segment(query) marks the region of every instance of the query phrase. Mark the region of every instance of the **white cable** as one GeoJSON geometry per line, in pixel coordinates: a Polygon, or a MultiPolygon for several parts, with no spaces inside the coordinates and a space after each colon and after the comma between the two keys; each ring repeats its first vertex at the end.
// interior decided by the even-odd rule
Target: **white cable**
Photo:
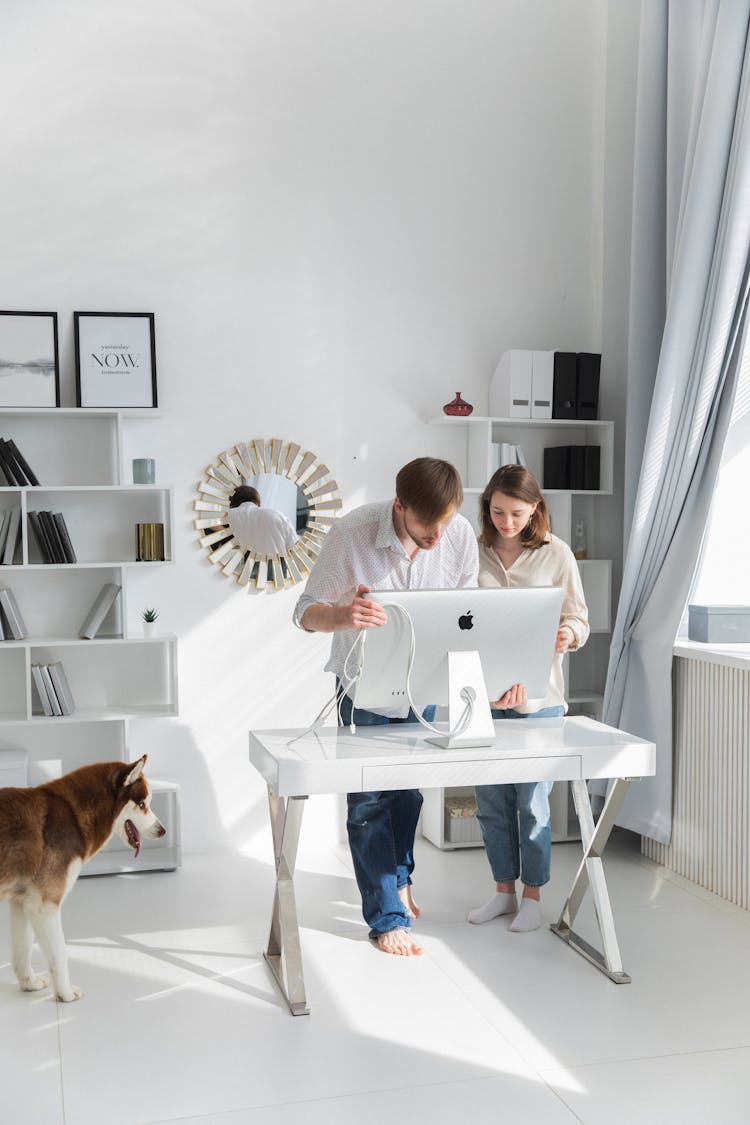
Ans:
{"type": "Polygon", "coordinates": [[[411,692],[411,674],[414,661],[416,644],[413,623],[411,616],[401,604],[382,602],[383,609],[396,609],[408,623],[410,640],[408,662],[406,676],[406,691],[410,707],[420,723],[432,732],[441,736],[451,738],[461,734],[471,722],[474,708],[474,694],[471,689],[463,688],[460,696],[465,700],[466,705],[459,718],[455,728],[446,732],[433,725],[419,713],[413,700],[411,692]]]}
{"type": "MultiPolygon", "coordinates": [[[[358,632],[344,659],[341,680],[333,696],[327,701],[310,726],[286,743],[290,746],[299,739],[316,730],[328,717],[335,706],[339,726],[343,726],[341,715],[341,705],[345,696],[361,677],[367,629],[362,628],[358,632]],[[355,669],[350,672],[349,661],[356,648],[360,649],[359,657],[355,669]]],[[[387,610],[396,610],[406,619],[409,629],[409,652],[406,676],[406,692],[411,710],[421,724],[433,733],[441,736],[451,738],[461,734],[469,724],[473,715],[475,694],[470,687],[464,687],[460,693],[466,704],[454,729],[447,732],[440,729],[425,719],[418,711],[411,694],[411,673],[414,661],[416,644],[412,617],[401,604],[382,602],[382,607],[387,610]]],[[[356,726],[353,720],[355,707],[352,700],[352,719],[349,725],[351,733],[355,733],[356,726]]]]}
{"type": "MultiPolygon", "coordinates": [[[[344,660],[343,677],[337,686],[333,696],[327,700],[311,724],[300,733],[287,742],[288,746],[310,733],[314,732],[329,716],[332,710],[336,710],[339,725],[344,726],[341,717],[341,704],[344,697],[360,678],[362,663],[361,656],[357,666],[350,678],[346,679],[348,672],[348,664],[351,656],[357,646],[363,644],[365,630],[361,629],[358,633],[344,660]]],[[[351,730],[354,734],[354,722],[349,725],[351,730]]],[[[354,710],[352,705],[352,716],[354,710]]]]}

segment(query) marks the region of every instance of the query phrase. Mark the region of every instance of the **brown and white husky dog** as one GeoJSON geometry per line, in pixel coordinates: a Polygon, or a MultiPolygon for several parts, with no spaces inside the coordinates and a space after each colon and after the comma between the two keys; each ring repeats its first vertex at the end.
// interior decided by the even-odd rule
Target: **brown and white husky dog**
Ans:
{"type": "Polygon", "coordinates": [[[0,900],[9,899],[13,969],[23,991],[36,991],[49,985],[49,977],[35,974],[30,960],[34,935],[47,960],[58,1000],[71,1001],[81,998],[81,990],[70,983],[66,949],[61,920],[60,906],[77,879],[83,863],[97,853],[116,832],[139,856],[142,838],[152,839],[162,837],[166,831],[149,807],[150,789],[143,772],[146,754],[134,763],[104,762],[81,767],[55,780],[30,788],[0,788],[0,900]]]}

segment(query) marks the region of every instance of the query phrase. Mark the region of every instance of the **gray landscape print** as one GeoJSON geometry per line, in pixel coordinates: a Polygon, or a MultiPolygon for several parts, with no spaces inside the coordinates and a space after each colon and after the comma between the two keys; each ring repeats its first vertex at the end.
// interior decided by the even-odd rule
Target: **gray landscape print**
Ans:
{"type": "Polygon", "coordinates": [[[30,406],[56,406],[56,373],[54,319],[51,315],[41,315],[0,313],[0,405],[21,407],[30,406]]]}

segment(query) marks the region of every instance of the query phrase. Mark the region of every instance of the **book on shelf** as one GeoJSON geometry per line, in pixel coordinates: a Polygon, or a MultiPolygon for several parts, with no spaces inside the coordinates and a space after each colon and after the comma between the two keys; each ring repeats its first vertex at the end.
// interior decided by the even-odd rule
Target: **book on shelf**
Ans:
{"type": "Polygon", "coordinates": [[[44,563],[76,563],[77,559],[63,514],[44,510],[28,511],[28,519],[44,563]]]}
{"type": "Polygon", "coordinates": [[[0,642],[5,641],[5,631],[3,621],[3,616],[0,611],[0,642]]]}
{"type": "Polygon", "coordinates": [[[75,704],[63,666],[59,660],[48,664],[49,675],[63,715],[71,715],[75,710],[75,704]]]}
{"type": "Polygon", "coordinates": [[[94,639],[104,619],[116,600],[121,590],[120,585],[113,583],[106,583],[102,587],[79,630],[79,637],[86,639],[94,639]]]}
{"type": "Polygon", "coordinates": [[[0,437],[0,469],[7,485],[13,487],[17,485],[16,472],[14,461],[10,452],[7,448],[5,440],[0,437]]]}
{"type": "Polygon", "coordinates": [[[50,563],[54,561],[51,545],[49,542],[46,530],[42,523],[39,512],[35,511],[28,511],[28,517],[29,525],[33,532],[44,563],[50,563]]]}
{"type": "Polygon", "coordinates": [[[63,563],[66,561],[64,551],[55,522],[52,517],[52,512],[45,510],[40,510],[38,514],[46,535],[49,545],[52,557],[51,561],[55,563],[63,563]]]}
{"type": "Polygon", "coordinates": [[[70,563],[76,563],[77,559],[63,514],[61,513],[52,513],[52,517],[60,540],[64,556],[64,561],[70,563]]]}
{"type": "Polygon", "coordinates": [[[9,486],[40,485],[38,480],[13,440],[0,438],[0,468],[9,486]]]}
{"type": "Polygon", "coordinates": [[[50,670],[48,665],[38,665],[43,681],[45,690],[54,716],[59,716],[63,714],[61,705],[51,678],[50,670]]]}
{"type": "Polygon", "coordinates": [[[31,670],[32,678],[42,709],[44,715],[50,717],[54,714],[53,708],[42,672],[40,664],[31,664],[31,670]]]}
{"type": "Polygon", "coordinates": [[[527,463],[521,447],[511,443],[502,442],[498,443],[493,443],[493,472],[498,469],[506,465],[521,465],[525,467],[527,463]]]}
{"type": "Polygon", "coordinates": [[[17,545],[20,533],[20,523],[21,513],[20,508],[15,508],[10,511],[2,557],[0,561],[4,565],[12,565],[15,557],[17,545]]]}
{"type": "Polygon", "coordinates": [[[10,517],[10,510],[3,511],[0,511],[0,562],[2,562],[5,542],[7,535],[10,517]]]}
{"type": "Polygon", "coordinates": [[[22,616],[14,595],[8,587],[0,586],[0,607],[13,638],[17,640],[25,637],[29,634],[22,616]]]}
{"type": "Polygon", "coordinates": [[[24,457],[21,453],[13,439],[7,439],[6,444],[12,455],[15,463],[20,469],[25,478],[27,483],[32,486],[39,486],[40,482],[24,457]]]}

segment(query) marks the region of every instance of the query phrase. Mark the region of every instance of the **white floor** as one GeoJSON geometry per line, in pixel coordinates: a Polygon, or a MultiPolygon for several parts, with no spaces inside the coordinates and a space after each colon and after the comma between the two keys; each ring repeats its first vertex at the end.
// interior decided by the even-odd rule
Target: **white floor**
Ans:
{"type": "MultiPolygon", "coordinates": [[[[538,1125],[694,1125],[744,1123],[750,1120],[750,916],[640,857],[634,836],[616,832],[605,858],[628,985],[614,985],[550,933],[511,934],[505,918],[477,928],[464,922],[467,909],[481,901],[491,886],[482,849],[442,853],[419,839],[414,893],[424,910],[418,928],[426,955],[403,960],[377,952],[367,941],[346,847],[316,845],[303,830],[298,867],[298,898],[310,1016],[291,1017],[261,957],[272,893],[270,838],[257,849],[267,860],[231,855],[188,856],[181,871],[80,880],[64,908],[73,979],[86,993],[78,1004],[57,1004],[48,993],[20,994],[9,964],[7,906],[0,907],[0,1119],[4,1125],[129,1125],[174,1122],[226,1125],[330,1125],[415,1119],[434,1125],[492,1121],[538,1125]]],[[[578,861],[577,844],[553,847],[553,879],[542,900],[547,922],[554,920],[578,861]]],[[[593,920],[583,916],[581,929],[593,937],[593,920]]]]}

